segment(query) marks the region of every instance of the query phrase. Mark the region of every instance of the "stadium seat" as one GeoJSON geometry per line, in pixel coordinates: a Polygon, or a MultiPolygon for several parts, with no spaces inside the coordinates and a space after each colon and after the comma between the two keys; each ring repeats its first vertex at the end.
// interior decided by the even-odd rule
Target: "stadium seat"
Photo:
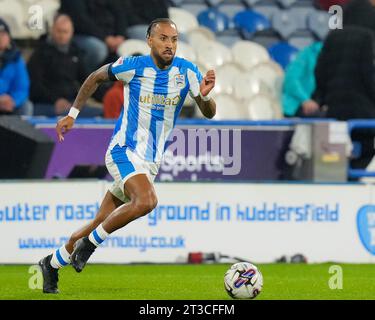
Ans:
{"type": "Polygon", "coordinates": [[[206,27],[202,26],[198,26],[198,27],[194,29],[189,31],[186,35],[187,40],[188,38],[188,43],[194,47],[197,47],[201,45],[201,43],[207,40],[215,40],[215,35],[211,30],[206,27]]]}
{"type": "Polygon", "coordinates": [[[279,13],[272,16],[272,25],[275,30],[286,40],[298,29],[298,26],[294,16],[290,15],[288,10],[284,10],[279,13]]]}
{"type": "Polygon", "coordinates": [[[282,113],[280,105],[276,99],[270,95],[264,94],[257,94],[251,98],[248,102],[246,106],[248,113],[248,118],[252,120],[273,120],[282,118],[282,113]]]}
{"type": "Polygon", "coordinates": [[[44,21],[46,21],[48,26],[52,26],[54,17],[59,9],[60,7],[60,1],[58,0],[40,0],[35,2],[37,5],[41,5],[43,9],[43,17],[44,21]]]}
{"type": "Polygon", "coordinates": [[[195,16],[191,13],[182,9],[173,7],[169,7],[168,10],[169,15],[170,19],[174,21],[176,24],[178,29],[180,33],[185,33],[198,27],[198,22],[195,16]]]}
{"type": "Polygon", "coordinates": [[[234,96],[244,104],[252,97],[260,93],[271,94],[268,86],[258,79],[252,74],[248,72],[241,72],[234,82],[234,96]]]}
{"type": "Polygon", "coordinates": [[[217,41],[223,44],[228,47],[232,47],[234,43],[243,39],[236,29],[230,29],[232,30],[228,30],[218,33],[216,36],[216,41],[217,41]]]}
{"type": "Polygon", "coordinates": [[[220,94],[215,97],[216,107],[216,111],[215,120],[245,120],[248,118],[246,110],[243,108],[242,104],[233,97],[229,95],[225,94],[220,94]]]}
{"type": "Polygon", "coordinates": [[[308,15],[312,12],[315,12],[315,9],[311,6],[292,6],[288,11],[292,18],[296,21],[298,29],[303,30],[308,29],[307,24],[307,19],[308,15]]]}
{"type": "Polygon", "coordinates": [[[122,43],[119,47],[117,51],[118,56],[123,56],[125,57],[130,56],[136,54],[146,55],[149,54],[149,50],[150,50],[146,42],[138,39],[128,39],[122,43]]]}
{"type": "Polygon", "coordinates": [[[293,60],[298,52],[298,49],[292,46],[286,42],[279,42],[269,48],[268,51],[273,60],[280,64],[284,70],[289,63],[289,62],[293,60]]]}
{"type": "Polygon", "coordinates": [[[232,61],[231,50],[222,44],[218,42],[214,41],[207,41],[201,44],[200,48],[196,48],[197,60],[202,64],[208,69],[215,68],[219,66],[232,61]]]}
{"type": "Polygon", "coordinates": [[[262,63],[258,64],[252,68],[249,72],[256,79],[261,83],[265,84],[269,90],[267,90],[271,95],[277,99],[281,99],[281,95],[284,78],[284,72],[282,68],[276,63],[272,61],[262,63]]]}
{"type": "Polygon", "coordinates": [[[232,54],[234,62],[238,64],[246,70],[250,69],[258,63],[265,62],[270,60],[269,54],[265,48],[258,44],[253,42],[249,41],[242,40],[235,43],[231,49],[232,54]]]}
{"type": "Polygon", "coordinates": [[[169,0],[169,2],[170,2],[172,6],[176,7],[180,7],[180,5],[185,1],[183,0],[169,0]]]}
{"type": "Polygon", "coordinates": [[[213,94],[215,95],[220,94],[227,94],[231,95],[234,94],[234,84],[236,79],[240,76],[241,72],[241,71],[238,65],[233,63],[226,63],[228,64],[224,64],[216,69],[216,79],[215,86],[213,90],[213,94]]]}
{"type": "Polygon", "coordinates": [[[329,27],[328,23],[329,19],[329,15],[327,12],[321,11],[313,11],[308,15],[307,19],[307,23],[308,27],[316,36],[319,40],[324,40],[329,31],[329,27]]]}
{"type": "Polygon", "coordinates": [[[312,32],[308,30],[304,30],[306,31],[298,31],[289,37],[291,38],[288,39],[288,43],[300,50],[308,46],[314,42],[316,41],[314,36],[312,32]]]}
{"type": "Polygon", "coordinates": [[[185,42],[181,41],[179,41],[177,47],[176,55],[178,56],[186,59],[193,62],[196,60],[196,55],[194,50],[192,46],[185,42]]]}
{"type": "Polygon", "coordinates": [[[259,44],[264,47],[267,48],[276,43],[281,41],[282,40],[280,36],[276,31],[272,29],[267,29],[269,30],[263,30],[255,32],[250,39],[247,39],[259,44]]]}
{"type": "Polygon", "coordinates": [[[206,1],[210,7],[215,7],[220,4],[220,2],[224,1],[222,0],[206,0],[206,1]]]}
{"type": "Polygon", "coordinates": [[[224,13],[231,19],[238,13],[245,10],[247,8],[246,7],[242,2],[238,1],[222,1],[217,7],[218,10],[224,13]]]}
{"type": "Polygon", "coordinates": [[[288,8],[297,2],[297,0],[277,0],[277,1],[281,7],[286,8],[288,8]]]}
{"type": "Polygon", "coordinates": [[[252,7],[258,3],[263,2],[263,0],[243,0],[243,1],[248,7],[252,7]]]}
{"type": "Polygon", "coordinates": [[[207,73],[208,69],[207,67],[200,62],[198,61],[193,62],[196,64],[194,65],[196,65],[203,76],[207,73]]]}
{"type": "Polygon", "coordinates": [[[227,15],[215,9],[210,8],[200,13],[197,18],[200,25],[208,28],[214,32],[217,33],[228,29],[230,25],[230,20],[227,15]]]}
{"type": "Polygon", "coordinates": [[[138,25],[134,25],[127,28],[127,34],[128,38],[132,39],[145,40],[146,38],[146,36],[148,25],[142,24],[138,25]]]}
{"type": "Polygon", "coordinates": [[[278,14],[282,11],[281,10],[276,4],[269,3],[271,4],[265,4],[262,2],[260,2],[255,5],[252,8],[254,11],[259,13],[266,17],[269,20],[271,20],[273,15],[278,14]]]}
{"type": "Polygon", "coordinates": [[[0,15],[6,22],[8,24],[13,38],[18,39],[26,38],[30,37],[30,31],[27,26],[26,21],[27,16],[24,13],[24,8],[21,3],[13,0],[0,0],[0,15]],[[16,11],[19,14],[15,14],[16,11]]]}
{"type": "Polygon", "coordinates": [[[261,30],[270,29],[271,25],[269,21],[266,17],[261,14],[251,10],[246,10],[239,13],[234,16],[233,20],[235,27],[241,31],[247,38],[250,33],[251,36],[255,32],[261,30]]]}

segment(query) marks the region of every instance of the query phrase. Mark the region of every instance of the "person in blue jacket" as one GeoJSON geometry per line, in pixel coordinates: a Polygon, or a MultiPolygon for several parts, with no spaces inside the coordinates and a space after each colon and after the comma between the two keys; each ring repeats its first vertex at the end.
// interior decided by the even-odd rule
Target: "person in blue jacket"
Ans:
{"type": "Polygon", "coordinates": [[[321,108],[318,103],[311,98],[312,95],[316,87],[315,76],[314,72],[317,60],[323,44],[322,42],[315,42],[299,52],[294,60],[290,63],[286,69],[282,93],[282,103],[284,115],[288,117],[318,117],[322,112],[321,108]]]}
{"type": "Polygon", "coordinates": [[[25,114],[24,110],[28,102],[29,90],[29,78],[26,66],[20,52],[16,47],[11,38],[10,31],[8,26],[3,19],[0,18],[0,114],[25,114]]]}

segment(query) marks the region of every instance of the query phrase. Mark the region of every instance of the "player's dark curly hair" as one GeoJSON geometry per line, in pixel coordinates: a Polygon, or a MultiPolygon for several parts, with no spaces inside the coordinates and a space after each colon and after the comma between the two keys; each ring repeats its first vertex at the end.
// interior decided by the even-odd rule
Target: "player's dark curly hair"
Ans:
{"type": "Polygon", "coordinates": [[[147,29],[146,36],[147,38],[150,37],[151,34],[155,26],[159,23],[168,23],[172,24],[177,28],[176,24],[170,19],[168,18],[156,18],[158,19],[154,19],[149,25],[147,29]]]}

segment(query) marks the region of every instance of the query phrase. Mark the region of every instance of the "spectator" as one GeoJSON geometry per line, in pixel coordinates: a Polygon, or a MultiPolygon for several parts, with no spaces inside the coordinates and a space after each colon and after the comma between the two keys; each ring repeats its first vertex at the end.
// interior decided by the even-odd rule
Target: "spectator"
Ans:
{"type": "Polygon", "coordinates": [[[375,0],[350,0],[344,7],[343,18],[343,22],[344,28],[347,26],[356,26],[365,28],[370,29],[375,32],[375,0]]]}
{"type": "MultiPolygon", "coordinates": [[[[39,46],[33,53],[28,64],[31,80],[31,98],[34,103],[34,115],[55,116],[67,113],[74,99],[77,94],[81,84],[87,75],[86,71],[82,62],[82,57],[80,49],[72,41],[73,31],[73,25],[69,16],[65,15],[58,15],[54,20],[50,34],[41,38],[39,46]]],[[[85,117],[98,116],[102,114],[102,109],[87,106],[82,111],[80,115],[85,117]]]]}
{"type": "Polygon", "coordinates": [[[125,39],[127,24],[125,11],[126,7],[126,3],[119,0],[62,0],[61,5],[60,12],[65,13],[72,18],[75,28],[75,39],[80,48],[84,50],[85,54],[85,62],[89,71],[93,71],[101,64],[103,64],[109,54],[115,55],[118,47],[122,44],[125,39]]]}
{"type": "MultiPolygon", "coordinates": [[[[124,99],[124,87],[122,81],[116,81],[112,86],[105,94],[103,98],[103,108],[104,118],[117,119],[120,115],[123,107],[124,99]]],[[[142,54],[137,51],[130,54],[133,56],[139,56],[142,54]]]]}
{"type": "Polygon", "coordinates": [[[9,27],[4,20],[0,19],[0,114],[25,114],[30,115],[30,103],[28,102],[29,88],[29,78],[26,66],[20,52],[16,47],[11,38],[9,27]]]}
{"type": "MultiPolygon", "coordinates": [[[[334,30],[330,32],[325,41],[316,66],[315,72],[317,87],[313,96],[319,104],[327,106],[327,117],[345,121],[351,119],[371,119],[375,118],[375,67],[374,63],[375,47],[374,33],[367,29],[359,27],[348,26],[343,29],[334,30]]],[[[356,163],[352,160],[352,167],[356,167],[361,168],[365,167],[373,155],[373,132],[368,131],[358,134],[352,135],[353,140],[357,140],[361,141],[362,147],[362,157],[356,163]]]]}
{"type": "Polygon", "coordinates": [[[103,108],[104,118],[114,119],[118,118],[121,112],[123,107],[123,103],[124,99],[123,94],[124,87],[122,82],[120,81],[116,81],[112,87],[108,90],[104,96],[103,101],[103,108]]]}
{"type": "Polygon", "coordinates": [[[317,63],[315,72],[317,87],[313,97],[322,105],[327,105],[328,109],[327,116],[342,120],[346,120],[356,118],[375,118],[375,86],[374,77],[375,73],[374,62],[374,34],[370,31],[359,27],[349,26],[341,30],[333,30],[326,39],[317,63]]]}
{"type": "Polygon", "coordinates": [[[125,7],[128,18],[128,22],[127,35],[131,38],[145,40],[146,31],[148,26],[154,19],[159,18],[169,18],[168,9],[168,0],[150,0],[146,1],[132,0],[126,0],[127,4],[125,7]]]}
{"type": "Polygon", "coordinates": [[[322,116],[319,104],[311,98],[316,86],[314,71],[317,59],[322,47],[322,42],[315,42],[299,52],[294,60],[287,66],[283,86],[282,102],[284,115],[288,116],[309,117],[322,116]]]}

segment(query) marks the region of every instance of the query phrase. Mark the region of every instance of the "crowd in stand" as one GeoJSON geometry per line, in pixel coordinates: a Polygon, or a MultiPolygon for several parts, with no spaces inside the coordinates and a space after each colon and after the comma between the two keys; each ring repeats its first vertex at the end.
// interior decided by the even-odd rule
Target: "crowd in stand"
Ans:
{"type": "MultiPolygon", "coordinates": [[[[164,0],[141,1],[133,0],[61,0],[61,6],[48,33],[41,37],[26,65],[11,36],[11,31],[5,21],[0,18],[0,113],[45,116],[58,116],[67,113],[84,79],[99,66],[117,60],[117,48],[128,39],[129,34],[138,31],[137,27],[147,25],[154,19],[160,17],[168,17],[168,2],[164,0]]],[[[282,93],[282,105],[284,117],[328,117],[343,120],[355,118],[373,118],[375,114],[374,57],[375,0],[352,0],[345,4],[343,29],[332,30],[323,42],[316,42],[300,51],[292,62],[286,67],[282,93]]],[[[95,103],[84,108],[80,116],[85,117],[101,116],[115,118],[120,112],[122,101],[122,89],[120,83],[109,83],[101,87],[94,95],[95,103]]],[[[342,5],[344,0],[320,0],[321,7],[338,3],[342,5]]]]}
{"type": "MultiPolygon", "coordinates": [[[[52,117],[66,114],[86,77],[99,66],[117,60],[117,49],[127,38],[127,33],[131,31],[134,26],[147,25],[153,20],[160,17],[168,17],[168,6],[165,0],[153,0],[145,2],[134,0],[62,0],[60,9],[54,19],[49,32],[41,37],[26,65],[20,51],[12,40],[11,31],[5,21],[0,17],[0,114],[16,114],[52,117]]],[[[79,116],[84,117],[106,116],[113,117],[119,116],[106,102],[112,104],[116,98],[121,100],[122,91],[118,91],[119,83],[110,83],[99,88],[95,95],[95,99],[100,102],[104,101],[104,107],[87,105],[79,116]]]]}

